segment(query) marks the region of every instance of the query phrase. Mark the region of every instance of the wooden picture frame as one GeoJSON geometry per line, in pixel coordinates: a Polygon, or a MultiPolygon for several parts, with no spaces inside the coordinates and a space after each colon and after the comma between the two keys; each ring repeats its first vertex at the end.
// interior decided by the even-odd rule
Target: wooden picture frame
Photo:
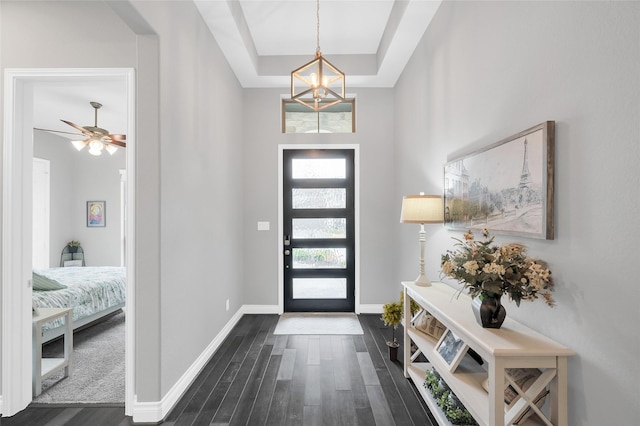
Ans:
{"type": "Polygon", "coordinates": [[[86,219],[87,227],[106,227],[106,201],[87,201],[86,206],[86,219]]]}
{"type": "Polygon", "coordinates": [[[463,230],[487,228],[492,233],[551,240],[554,239],[554,174],[555,150],[555,121],[546,121],[486,147],[448,161],[444,168],[444,191],[445,225],[451,229],[463,230]]]}
{"type": "Polygon", "coordinates": [[[441,337],[435,347],[436,352],[442,361],[449,367],[449,371],[454,372],[467,351],[468,345],[448,328],[441,337]]]}

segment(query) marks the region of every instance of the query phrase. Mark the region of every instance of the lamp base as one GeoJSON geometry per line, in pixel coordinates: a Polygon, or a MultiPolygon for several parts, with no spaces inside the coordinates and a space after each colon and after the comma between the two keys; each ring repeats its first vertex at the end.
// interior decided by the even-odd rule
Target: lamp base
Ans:
{"type": "Polygon", "coordinates": [[[418,286],[427,287],[431,286],[431,282],[427,279],[425,275],[421,274],[416,278],[417,279],[413,282],[418,286]]]}

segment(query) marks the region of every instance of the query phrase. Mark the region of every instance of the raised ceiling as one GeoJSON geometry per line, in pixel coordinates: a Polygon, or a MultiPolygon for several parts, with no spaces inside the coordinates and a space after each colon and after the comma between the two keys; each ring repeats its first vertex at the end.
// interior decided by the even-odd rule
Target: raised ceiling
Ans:
{"type": "MultiPolygon", "coordinates": [[[[316,0],[194,0],[196,5],[243,87],[247,88],[288,87],[292,70],[313,59],[317,45],[316,0]]],[[[323,55],[346,74],[346,87],[393,87],[442,1],[436,0],[320,0],[319,15],[320,22],[319,43],[323,55]]]]}
{"type": "MultiPolygon", "coordinates": [[[[313,59],[316,47],[316,0],[194,0],[195,4],[231,66],[242,86],[246,88],[289,88],[291,70],[313,59]]],[[[438,8],[442,0],[320,0],[320,45],[323,55],[346,74],[347,93],[357,87],[393,87],[438,8]]],[[[38,86],[34,94],[34,126],[65,131],[74,130],[59,120],[66,119],[82,126],[93,125],[94,116],[89,101],[97,101],[103,104],[98,116],[99,125],[115,133],[124,133],[126,128],[125,95],[122,85],[112,81],[82,80],[75,79],[71,82],[48,82],[38,86]]]]}

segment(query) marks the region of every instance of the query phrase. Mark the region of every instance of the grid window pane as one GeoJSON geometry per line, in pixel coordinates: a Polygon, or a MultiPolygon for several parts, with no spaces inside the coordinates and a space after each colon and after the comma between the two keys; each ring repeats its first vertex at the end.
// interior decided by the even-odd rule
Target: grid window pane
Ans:
{"type": "Polygon", "coordinates": [[[294,248],[292,252],[293,258],[293,269],[346,269],[346,248],[294,248]]]}
{"type": "Polygon", "coordinates": [[[304,209],[337,208],[346,208],[346,188],[292,188],[292,207],[295,209],[304,209]]]}
{"type": "Polygon", "coordinates": [[[292,179],[332,179],[339,178],[344,179],[346,176],[346,163],[345,159],[339,158],[316,158],[310,159],[308,158],[292,159],[292,179]]]}
{"type": "Polygon", "coordinates": [[[293,238],[333,238],[342,239],[346,238],[346,218],[306,218],[302,219],[293,219],[292,224],[293,238]]]}
{"type": "Polygon", "coordinates": [[[312,278],[295,278],[293,281],[293,299],[346,299],[347,295],[347,282],[345,278],[324,278],[320,279],[312,278]]]}

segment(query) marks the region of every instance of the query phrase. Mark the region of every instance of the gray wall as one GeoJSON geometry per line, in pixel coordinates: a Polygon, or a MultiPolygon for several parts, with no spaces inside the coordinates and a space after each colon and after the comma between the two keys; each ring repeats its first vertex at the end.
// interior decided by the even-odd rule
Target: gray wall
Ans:
{"type": "Polygon", "coordinates": [[[393,198],[393,166],[390,160],[394,157],[393,136],[393,91],[389,89],[352,89],[356,97],[356,122],[357,132],[353,134],[281,134],[280,95],[285,94],[287,89],[245,89],[244,95],[244,170],[243,267],[245,271],[244,280],[244,304],[277,305],[278,297],[278,233],[278,144],[318,145],[353,144],[359,146],[360,160],[360,173],[357,177],[360,189],[360,282],[361,296],[359,302],[363,304],[379,304],[399,298],[394,281],[390,244],[394,239],[394,225],[399,221],[400,201],[393,198]],[[257,221],[270,221],[270,231],[257,231],[257,221]]]}
{"type": "Polygon", "coordinates": [[[120,208],[120,170],[125,168],[126,153],[121,148],[112,156],[105,152],[100,156],[89,155],[85,149],[79,153],[71,144],[68,139],[45,132],[34,132],[34,156],[50,160],[50,267],[59,267],[61,251],[69,240],[78,240],[82,245],[87,266],[119,266],[121,252],[120,241],[121,229],[120,208]],[[106,227],[86,227],[86,202],[91,200],[106,201],[106,227]]]}
{"type": "Polygon", "coordinates": [[[196,8],[191,2],[141,2],[134,5],[158,34],[160,79],[159,83],[160,127],[160,222],[161,294],[159,320],[160,330],[161,378],[159,400],[176,382],[220,331],[242,304],[242,286],[245,257],[242,251],[242,201],[243,157],[242,136],[243,132],[242,91],[240,86],[196,8]],[[230,299],[230,311],[225,311],[225,301],[230,299]]]}
{"type": "MultiPolygon", "coordinates": [[[[416,185],[429,187],[438,193],[442,191],[442,167],[448,157],[471,146],[487,145],[546,120],[556,120],[556,239],[551,241],[503,237],[498,242],[518,241],[528,245],[531,254],[548,260],[555,276],[557,307],[551,309],[541,302],[506,305],[508,315],[573,349],[578,354],[569,360],[569,413],[571,425],[637,424],[640,371],[636,358],[640,349],[637,327],[640,317],[637,303],[640,292],[633,270],[638,261],[637,244],[640,238],[637,213],[640,208],[639,128],[640,106],[640,2],[475,2],[453,1],[443,3],[395,89],[397,195],[414,191],[416,185]]],[[[452,247],[451,237],[462,235],[436,227],[428,238],[427,272],[434,278],[439,275],[439,255],[452,247]]],[[[398,279],[414,266],[412,244],[415,236],[403,234],[397,246],[398,279]]]]}
{"type": "Polygon", "coordinates": [[[135,67],[137,80],[137,136],[135,149],[137,154],[136,253],[136,395],[139,402],[160,401],[242,304],[241,208],[242,198],[242,90],[192,2],[143,2],[111,4],[100,2],[20,2],[2,1],[1,17],[2,68],[57,67],[135,67]],[[106,31],[93,31],[96,15],[106,31]],[[229,312],[224,309],[226,298],[232,303],[229,312]],[[96,55],[77,52],[101,52],[96,55]]]}
{"type": "MultiPolygon", "coordinates": [[[[2,68],[2,85],[0,90],[4,91],[4,68],[36,68],[131,67],[135,66],[136,51],[135,38],[122,21],[115,16],[102,2],[46,2],[27,2],[3,0],[0,4],[0,68],[2,68]],[[95,16],[100,16],[101,24],[110,31],[95,31],[95,16]],[[85,53],[100,51],[99,55],[85,53]]],[[[0,106],[0,115],[4,116],[4,101],[0,106]]]]}

